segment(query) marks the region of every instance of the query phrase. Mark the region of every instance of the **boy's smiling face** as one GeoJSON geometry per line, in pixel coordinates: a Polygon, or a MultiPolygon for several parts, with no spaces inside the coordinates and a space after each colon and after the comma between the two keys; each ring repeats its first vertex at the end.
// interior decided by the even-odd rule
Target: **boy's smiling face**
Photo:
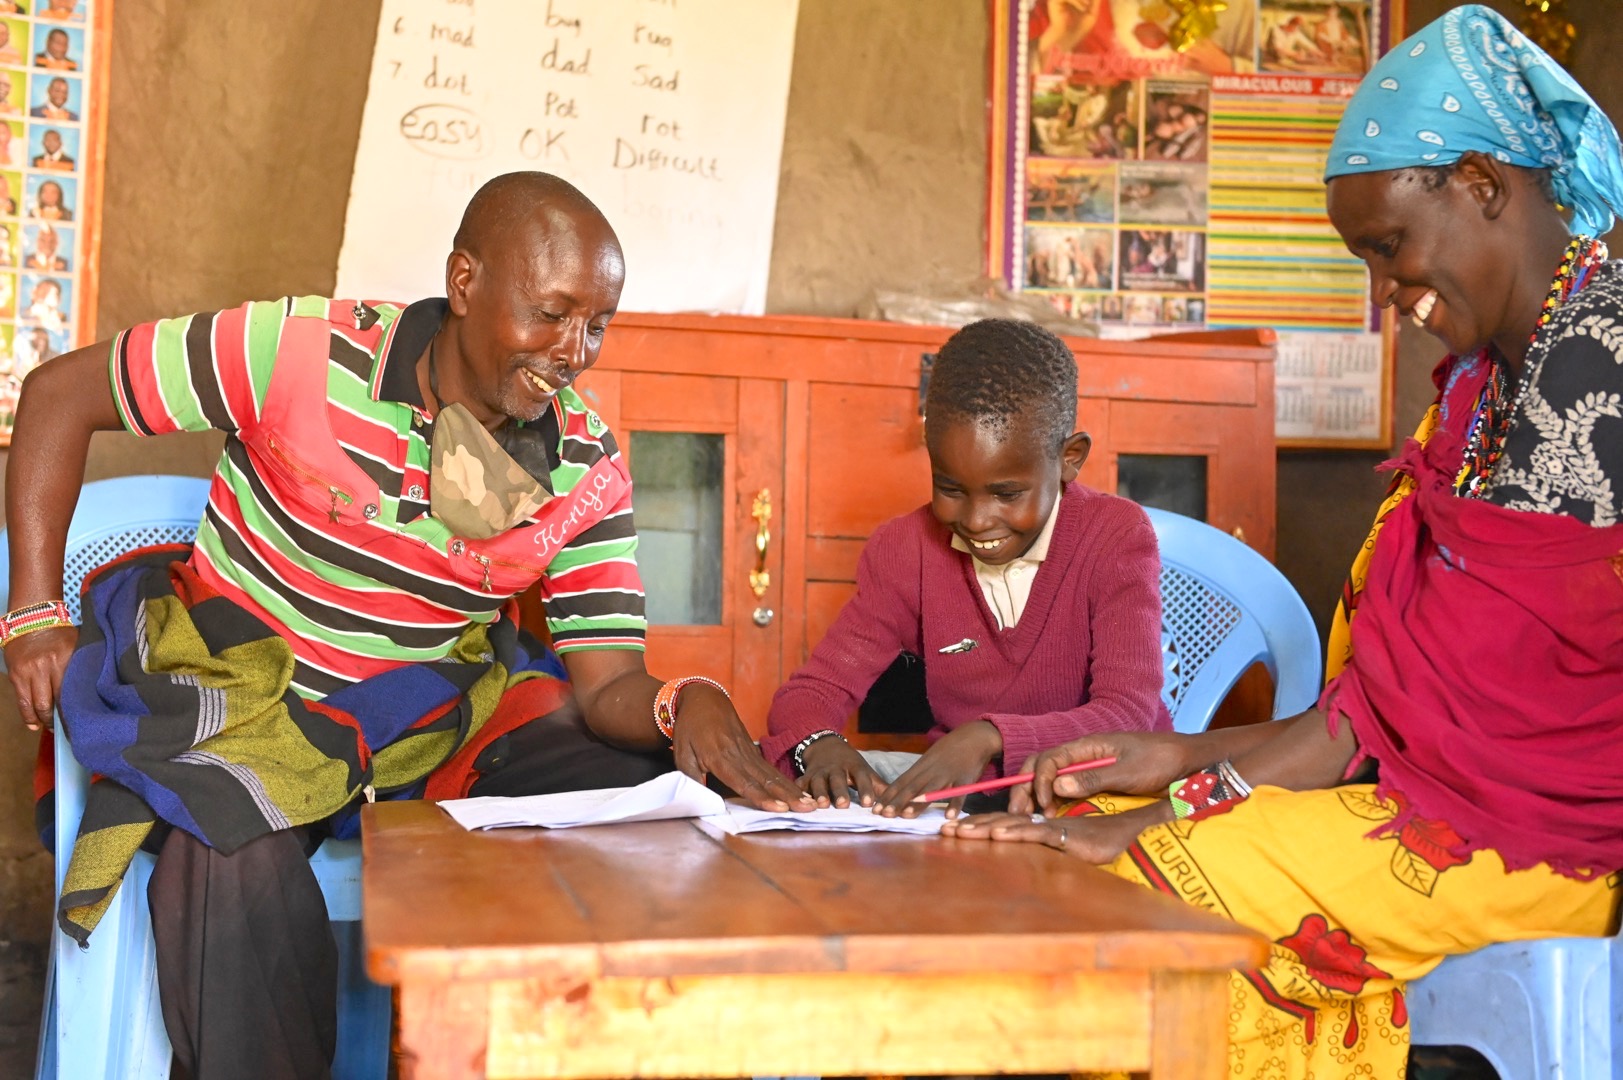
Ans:
{"type": "Polygon", "coordinates": [[[1056,454],[1028,416],[1006,426],[955,417],[930,434],[928,449],[932,470],[932,512],[938,521],[965,541],[980,563],[1003,566],[1026,554],[1040,534],[1065,484],[1076,478],[1092,442],[1084,432],[1071,435],[1056,454]]]}

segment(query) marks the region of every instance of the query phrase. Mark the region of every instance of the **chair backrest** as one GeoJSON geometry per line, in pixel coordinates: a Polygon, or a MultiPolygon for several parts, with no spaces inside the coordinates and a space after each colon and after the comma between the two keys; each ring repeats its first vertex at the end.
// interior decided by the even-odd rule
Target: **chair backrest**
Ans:
{"type": "Polygon", "coordinates": [[[1259,660],[1268,669],[1275,686],[1273,717],[1288,717],[1311,707],[1321,690],[1321,650],[1318,630],[1295,589],[1271,563],[1240,541],[1198,520],[1163,510],[1146,508],[1159,542],[1162,570],[1162,643],[1165,666],[1163,696],[1178,731],[1192,733],[1205,730],[1219,705],[1241,675],[1259,660]]]}
{"type": "MultiPolygon", "coordinates": [[[[80,583],[91,570],[133,549],[157,544],[190,542],[194,538],[208,498],[209,480],[167,475],[137,475],[92,482],[83,486],[69,529],[64,565],[64,598],[76,621],[80,615],[80,583]]],[[[88,777],[72,755],[60,722],[55,733],[55,851],[67,851],[71,847],[83,813],[88,777]]],[[[0,610],[4,610],[9,592],[9,548],[6,530],[0,530],[0,610]]],[[[59,893],[67,859],[57,859],[57,888],[59,893]]]]}
{"type": "Polygon", "coordinates": [[[206,506],[210,481],[205,479],[165,475],[138,475],[97,481],[84,485],[69,529],[64,568],[64,586],[69,607],[77,620],[80,583],[89,572],[130,550],[151,545],[192,542],[206,506]]]}

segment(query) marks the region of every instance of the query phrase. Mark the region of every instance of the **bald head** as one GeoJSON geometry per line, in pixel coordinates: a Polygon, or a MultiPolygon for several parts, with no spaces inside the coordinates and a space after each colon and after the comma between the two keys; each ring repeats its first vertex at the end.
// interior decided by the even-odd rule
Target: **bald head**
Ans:
{"type": "Polygon", "coordinates": [[[534,171],[504,173],[485,183],[470,200],[454,238],[454,248],[484,260],[530,231],[526,226],[541,225],[546,232],[566,228],[588,234],[604,234],[615,249],[619,248],[617,236],[600,210],[577,188],[555,175],[534,171]]]}
{"type": "Polygon", "coordinates": [[[618,308],[626,270],[619,241],[605,217],[579,190],[554,175],[521,171],[496,177],[475,193],[466,210],[445,269],[448,310],[440,356],[440,386],[448,400],[464,405],[491,430],[508,420],[532,421],[547,408],[552,396],[594,363],[606,329],[618,308]]]}

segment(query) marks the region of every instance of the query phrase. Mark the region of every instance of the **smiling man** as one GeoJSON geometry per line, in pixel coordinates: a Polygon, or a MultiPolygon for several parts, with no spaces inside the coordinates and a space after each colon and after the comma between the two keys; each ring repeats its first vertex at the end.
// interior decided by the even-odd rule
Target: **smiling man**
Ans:
{"type": "Polygon", "coordinates": [[[58,702],[76,756],[95,775],[59,914],[65,930],[85,940],[138,845],[160,852],[150,889],[164,1019],[179,1060],[193,1079],[326,1076],[334,1048],[336,955],[324,901],[304,858],[322,835],[352,831],[355,808],[366,799],[527,794],[638,783],[672,767],[718,778],[764,808],[811,804],[760,757],[722,688],[699,679],[656,680],[643,667],[644,597],[637,569],[630,478],[612,435],[572,387],[596,359],[620,299],[625,260],[609,222],[578,190],[548,174],[522,173],[495,178],[472,198],[446,264],[446,296],[407,304],[301,297],[149,323],[36,368],[24,384],[8,475],[12,610],[0,624],[0,638],[25,722],[47,726],[58,702]],[[123,429],[145,437],[183,429],[228,433],[194,546],[136,553],[92,574],[77,633],[61,602],[64,545],[92,431],[123,429]],[[514,597],[539,581],[554,652],[517,630],[514,597]]]}

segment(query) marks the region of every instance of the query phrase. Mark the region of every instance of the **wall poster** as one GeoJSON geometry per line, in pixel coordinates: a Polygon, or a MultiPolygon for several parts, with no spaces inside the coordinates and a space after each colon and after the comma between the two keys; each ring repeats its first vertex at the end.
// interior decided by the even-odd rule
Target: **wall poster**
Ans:
{"type": "Polygon", "coordinates": [[[1277,331],[1276,432],[1281,446],[1384,448],[1391,443],[1394,319],[1372,305],[1364,265],[1347,251],[1325,215],[1322,173],[1325,156],[1344,105],[1364,73],[1402,32],[1402,0],[1067,0],[994,0],[989,272],[1015,288],[1042,295],[1062,312],[1097,323],[1102,336],[1127,338],[1189,330],[1270,327],[1277,331]]]}
{"type": "Polygon", "coordinates": [[[0,446],[9,446],[22,378],[37,365],[94,340],[100,209],[106,121],[107,51],[111,26],[111,0],[0,0],[0,446]]]}

